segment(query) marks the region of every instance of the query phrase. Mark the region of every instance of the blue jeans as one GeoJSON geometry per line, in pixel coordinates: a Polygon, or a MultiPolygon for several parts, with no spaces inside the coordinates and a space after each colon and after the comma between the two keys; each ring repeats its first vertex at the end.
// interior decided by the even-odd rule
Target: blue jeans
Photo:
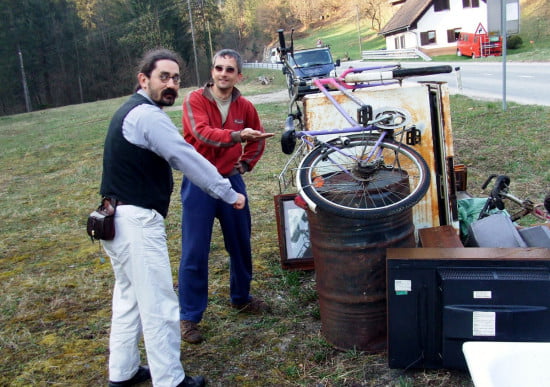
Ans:
{"type": "MultiPolygon", "coordinates": [[[[183,207],[182,222],[182,252],[179,271],[179,283],[178,288],[180,308],[180,319],[200,323],[208,301],[208,260],[214,219],[218,218],[224,238],[224,244],[230,258],[230,296],[232,304],[244,304],[250,300],[250,284],[252,279],[251,230],[251,219],[248,199],[244,209],[238,210],[223,201],[212,198],[184,177],[182,184],[181,197],[183,207]]],[[[246,196],[246,187],[241,175],[228,177],[234,190],[246,196]]]]}

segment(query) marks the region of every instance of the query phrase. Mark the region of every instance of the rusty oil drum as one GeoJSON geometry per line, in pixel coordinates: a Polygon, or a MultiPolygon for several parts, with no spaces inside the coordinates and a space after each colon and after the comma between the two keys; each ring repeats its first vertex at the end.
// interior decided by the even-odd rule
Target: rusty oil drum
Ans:
{"type": "Polygon", "coordinates": [[[385,350],[387,333],[386,322],[386,249],[392,247],[415,247],[415,241],[412,208],[387,217],[372,219],[353,219],[334,215],[318,208],[315,213],[307,209],[311,244],[314,260],[317,293],[319,299],[322,333],[326,340],[337,349],[346,350],[354,349],[369,352],[379,352],[385,350]]]}

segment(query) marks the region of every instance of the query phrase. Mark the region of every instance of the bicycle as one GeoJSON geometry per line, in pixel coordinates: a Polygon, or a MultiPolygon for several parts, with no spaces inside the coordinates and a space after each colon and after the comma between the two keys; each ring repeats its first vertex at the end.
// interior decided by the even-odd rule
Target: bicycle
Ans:
{"type": "Polygon", "coordinates": [[[299,79],[287,59],[287,55],[292,55],[293,45],[286,47],[283,30],[279,30],[281,60],[288,73],[293,74],[293,87],[313,85],[319,89],[351,126],[346,128],[309,131],[303,131],[302,115],[295,92],[289,104],[289,111],[281,141],[282,151],[286,154],[294,154],[285,166],[279,178],[285,186],[284,177],[294,164],[298,164],[295,182],[298,192],[314,213],[318,207],[333,214],[354,218],[378,218],[392,215],[410,208],[422,199],[430,186],[430,172],[426,161],[411,147],[421,142],[422,125],[411,124],[411,114],[403,108],[388,107],[375,110],[350,92],[357,89],[402,82],[407,77],[448,73],[452,71],[452,66],[436,66],[404,69],[399,65],[389,65],[348,69],[336,77],[307,80],[299,79]],[[349,115],[330,93],[329,89],[339,91],[359,106],[356,119],[349,115]],[[324,135],[339,135],[335,138],[325,142],[320,138],[324,135]],[[297,139],[301,141],[300,147],[296,148],[297,139]],[[298,130],[294,124],[296,120],[298,124],[298,130]]]}
{"type": "Polygon", "coordinates": [[[509,215],[512,221],[514,222],[528,215],[531,215],[538,219],[546,222],[550,222],[550,193],[547,193],[543,203],[536,204],[529,199],[521,199],[510,193],[510,178],[505,175],[501,175],[491,174],[481,187],[484,191],[494,178],[495,182],[487,200],[479,215],[478,220],[491,215],[495,210],[504,211],[506,208],[505,200],[508,200],[511,205],[509,208],[514,208],[509,215]]]}

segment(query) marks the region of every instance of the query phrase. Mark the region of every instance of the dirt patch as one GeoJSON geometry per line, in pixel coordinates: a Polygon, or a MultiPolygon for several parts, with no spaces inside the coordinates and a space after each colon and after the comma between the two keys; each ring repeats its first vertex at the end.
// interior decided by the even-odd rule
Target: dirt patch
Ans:
{"type": "Polygon", "coordinates": [[[245,97],[254,104],[258,104],[276,102],[281,102],[289,100],[288,91],[287,89],[282,90],[270,93],[250,96],[245,97]]]}

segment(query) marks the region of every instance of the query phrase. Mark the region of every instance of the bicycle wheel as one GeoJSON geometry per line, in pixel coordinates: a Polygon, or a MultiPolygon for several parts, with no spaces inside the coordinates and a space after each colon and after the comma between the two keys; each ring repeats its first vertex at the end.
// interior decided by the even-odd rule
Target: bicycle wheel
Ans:
{"type": "Polygon", "coordinates": [[[375,161],[365,162],[366,156],[373,148],[377,142],[378,136],[359,134],[331,141],[328,145],[320,145],[312,149],[302,160],[296,177],[299,193],[323,210],[336,215],[359,219],[385,217],[408,209],[421,200],[427,191],[430,183],[430,173],[426,162],[417,152],[408,146],[389,139],[380,143],[379,156],[375,161]]]}

